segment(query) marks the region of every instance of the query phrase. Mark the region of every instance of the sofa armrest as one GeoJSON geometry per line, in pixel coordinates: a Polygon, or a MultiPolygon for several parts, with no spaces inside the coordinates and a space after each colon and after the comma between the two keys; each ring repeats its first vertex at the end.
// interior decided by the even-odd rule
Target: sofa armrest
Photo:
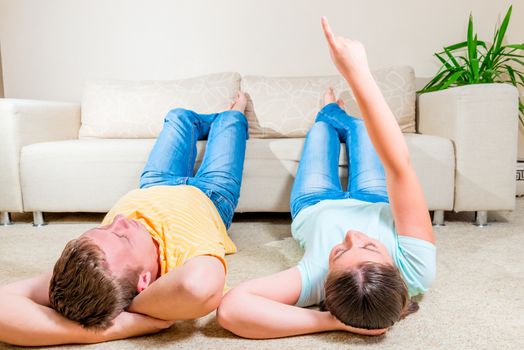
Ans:
{"type": "Polygon", "coordinates": [[[418,129],[420,133],[440,136],[450,139],[454,144],[456,162],[454,211],[503,210],[513,210],[515,205],[515,181],[518,122],[518,92],[515,87],[505,84],[479,84],[459,87],[420,95],[418,101],[418,129]]]}
{"type": "Polygon", "coordinates": [[[23,206],[20,182],[19,164],[20,160],[20,151],[25,145],[47,141],[71,139],[77,139],[80,126],[80,105],[73,103],[12,99],[0,99],[0,184],[0,211],[23,212],[23,206]]]}

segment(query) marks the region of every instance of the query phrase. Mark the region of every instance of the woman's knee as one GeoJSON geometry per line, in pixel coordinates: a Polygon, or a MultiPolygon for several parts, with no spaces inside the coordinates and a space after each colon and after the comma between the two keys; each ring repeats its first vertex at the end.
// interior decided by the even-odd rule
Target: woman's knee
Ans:
{"type": "Polygon", "coordinates": [[[330,136],[334,134],[336,134],[336,130],[328,123],[323,121],[316,121],[310,129],[307,135],[308,138],[322,139],[326,139],[330,136]]]}

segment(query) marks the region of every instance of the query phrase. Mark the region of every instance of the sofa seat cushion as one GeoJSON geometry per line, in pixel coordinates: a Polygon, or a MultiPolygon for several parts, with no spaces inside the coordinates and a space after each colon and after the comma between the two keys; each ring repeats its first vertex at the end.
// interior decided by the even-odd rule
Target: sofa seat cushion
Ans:
{"type": "MultiPolygon", "coordinates": [[[[117,200],[131,189],[137,188],[142,169],[154,144],[155,139],[93,139],[91,140],[73,140],[33,144],[23,148],[21,156],[21,179],[25,211],[70,212],[107,212],[117,200]]],[[[253,138],[248,141],[244,168],[242,190],[237,212],[273,211],[278,212],[289,212],[289,196],[300,158],[304,139],[257,139],[253,138]]],[[[419,175],[430,209],[453,209],[454,169],[453,147],[450,141],[439,137],[411,134],[405,134],[415,169],[419,175]]],[[[345,187],[347,173],[347,163],[343,146],[340,157],[340,173],[345,187]]],[[[205,150],[205,141],[198,141],[197,168],[200,164],[205,150]]]]}
{"type": "MultiPolygon", "coordinates": [[[[338,96],[343,99],[346,105],[346,109],[350,115],[361,117],[361,113],[353,95],[346,81],[340,76],[289,77],[243,76],[241,82],[241,89],[249,95],[248,105],[245,112],[249,122],[251,136],[259,138],[298,137],[304,137],[311,126],[319,109],[323,106],[323,97],[327,87],[333,87],[338,96]]],[[[373,75],[403,132],[415,132],[415,78],[413,68],[406,66],[399,66],[372,71],[373,75]]]]}
{"type": "MultiPolygon", "coordinates": [[[[404,136],[409,150],[412,163],[421,183],[428,206],[432,210],[449,210],[453,208],[455,178],[455,164],[454,147],[450,140],[436,136],[406,133],[404,136]]],[[[268,166],[264,172],[268,173],[273,172],[273,182],[286,190],[284,196],[288,202],[293,180],[298,167],[304,140],[303,138],[289,138],[287,139],[259,139],[247,148],[257,152],[253,157],[259,157],[262,153],[266,159],[272,158],[280,163],[279,167],[268,166]]],[[[342,188],[347,188],[347,159],[345,145],[342,144],[339,161],[339,174],[341,178],[342,188]]],[[[244,179],[247,173],[261,171],[254,162],[254,168],[250,169],[251,164],[248,160],[251,153],[246,154],[246,164],[244,172],[244,179]]],[[[253,191],[252,195],[259,191],[244,185],[243,191],[253,191]]],[[[277,211],[288,211],[290,207],[286,206],[277,211]]],[[[268,194],[272,193],[271,188],[266,188],[268,194]]],[[[265,186],[261,182],[258,186],[265,186]]]]}
{"type": "Polygon", "coordinates": [[[173,108],[178,107],[194,110],[200,113],[212,113],[226,109],[240,87],[240,75],[236,73],[220,73],[187,79],[170,81],[129,81],[109,80],[91,81],[86,83],[82,100],[80,138],[153,138],[157,137],[162,127],[165,115],[173,108]]]}

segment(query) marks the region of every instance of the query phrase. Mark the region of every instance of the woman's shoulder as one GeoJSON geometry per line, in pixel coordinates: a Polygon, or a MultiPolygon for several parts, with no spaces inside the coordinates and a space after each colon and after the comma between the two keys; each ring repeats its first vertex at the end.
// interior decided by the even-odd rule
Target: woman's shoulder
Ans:
{"type": "Polygon", "coordinates": [[[396,264],[400,271],[408,287],[411,296],[426,292],[435,279],[436,271],[436,254],[437,250],[434,244],[425,240],[408,236],[399,236],[398,242],[399,251],[396,260],[396,264]]]}

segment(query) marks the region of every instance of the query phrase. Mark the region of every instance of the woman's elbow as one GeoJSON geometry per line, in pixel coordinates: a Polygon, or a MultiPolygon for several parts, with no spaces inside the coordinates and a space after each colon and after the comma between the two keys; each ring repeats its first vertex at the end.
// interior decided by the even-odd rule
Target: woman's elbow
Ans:
{"type": "Polygon", "coordinates": [[[227,330],[234,332],[231,328],[234,328],[235,322],[235,317],[234,303],[230,302],[230,301],[226,294],[223,298],[217,310],[217,320],[220,326],[227,330]]]}
{"type": "Polygon", "coordinates": [[[236,335],[243,337],[246,337],[246,335],[243,331],[242,322],[242,308],[236,297],[235,293],[230,292],[223,297],[222,301],[217,310],[217,320],[220,326],[236,335]]]}

